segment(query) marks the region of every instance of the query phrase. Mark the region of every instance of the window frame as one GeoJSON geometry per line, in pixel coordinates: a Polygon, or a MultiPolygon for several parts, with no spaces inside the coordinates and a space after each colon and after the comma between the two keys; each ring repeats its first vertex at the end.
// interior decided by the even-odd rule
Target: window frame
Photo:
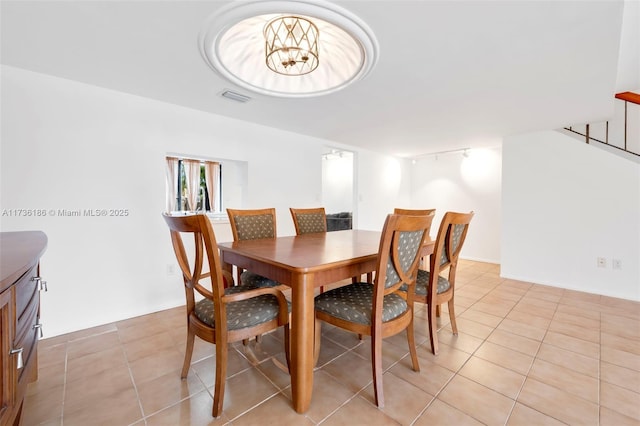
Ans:
{"type": "MultiPolygon", "coordinates": [[[[223,163],[220,161],[210,160],[196,157],[184,156],[167,155],[165,159],[172,158],[178,160],[178,168],[174,183],[176,191],[175,208],[171,213],[203,212],[209,215],[217,216],[224,214],[223,197],[223,163]],[[184,160],[194,160],[199,161],[200,167],[200,186],[197,205],[195,210],[186,208],[185,203],[184,191],[186,190],[186,177],[184,165],[184,160]],[[220,210],[218,211],[211,209],[211,201],[207,190],[204,167],[206,163],[218,163],[218,187],[215,192],[220,210]],[[204,208],[201,206],[204,201],[204,208]],[[202,199],[204,194],[204,200],[202,199]]],[[[213,205],[216,206],[215,199],[213,205]]]]}

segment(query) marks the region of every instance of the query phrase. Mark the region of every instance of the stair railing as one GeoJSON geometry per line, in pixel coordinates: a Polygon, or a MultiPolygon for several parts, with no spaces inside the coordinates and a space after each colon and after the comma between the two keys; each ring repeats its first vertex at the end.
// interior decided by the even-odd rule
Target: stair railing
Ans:
{"type": "MultiPolygon", "coordinates": [[[[609,121],[605,122],[604,140],[599,139],[592,136],[591,131],[590,124],[584,125],[584,131],[574,126],[565,127],[564,129],[581,136],[585,137],[585,141],[588,145],[592,141],[600,143],[636,156],[640,157],[640,134],[635,135],[638,140],[638,148],[634,149],[630,148],[628,142],[631,136],[629,133],[630,122],[629,117],[630,103],[632,108],[640,108],[640,94],[632,92],[622,92],[615,95],[615,98],[624,101],[624,128],[623,147],[609,142],[609,121]]],[[[639,113],[640,110],[633,110],[639,113]]],[[[640,113],[638,115],[640,118],[640,113]]]]}

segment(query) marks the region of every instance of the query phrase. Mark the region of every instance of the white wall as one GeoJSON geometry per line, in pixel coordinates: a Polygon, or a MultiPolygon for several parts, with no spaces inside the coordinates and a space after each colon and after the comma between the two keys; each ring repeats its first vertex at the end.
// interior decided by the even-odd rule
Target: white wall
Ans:
{"type": "Polygon", "coordinates": [[[503,145],[503,179],[501,272],[504,277],[640,301],[640,165],[573,139],[558,132],[548,131],[506,138],[503,145]],[[606,257],[607,268],[597,268],[597,257],[606,257]],[[612,258],[622,261],[622,270],[612,269],[612,258]]]}
{"type": "Polygon", "coordinates": [[[624,11],[622,17],[622,22],[620,42],[620,47],[618,63],[618,70],[615,91],[620,92],[630,91],[634,88],[640,87],[640,3],[636,0],[624,0],[624,11]]]}
{"type": "Polygon", "coordinates": [[[500,147],[468,150],[468,157],[464,157],[461,153],[451,153],[437,156],[433,155],[418,159],[411,167],[411,205],[406,207],[417,208],[436,208],[436,216],[433,222],[431,236],[435,238],[440,221],[445,212],[450,211],[465,212],[474,211],[475,215],[471,222],[466,241],[461,253],[462,258],[495,263],[500,263],[500,243],[501,166],[502,156],[500,147]]]}
{"type": "MultiPolygon", "coordinates": [[[[45,75],[2,66],[0,209],[42,209],[47,210],[128,209],[127,217],[63,217],[50,214],[44,217],[20,217],[0,216],[0,231],[40,229],[48,235],[49,245],[41,263],[43,276],[49,281],[49,292],[41,294],[45,338],[183,304],[184,296],[179,276],[167,276],[167,265],[175,263],[168,232],[160,214],[165,208],[165,182],[164,157],[169,153],[246,161],[248,166],[246,201],[242,208],[276,207],[278,235],[295,234],[288,207],[317,205],[322,195],[322,149],[332,141],[316,139],[45,75]]],[[[365,207],[360,212],[360,219],[367,229],[381,229],[386,214],[409,195],[408,180],[399,160],[352,148],[357,159],[373,165],[356,169],[365,207]],[[380,174],[378,168],[394,165],[386,174],[380,174]]],[[[229,224],[221,222],[214,225],[218,241],[232,240],[229,224]]]]}
{"type": "Polygon", "coordinates": [[[381,230],[387,215],[396,207],[409,204],[411,192],[411,178],[407,160],[390,157],[370,152],[362,151],[357,154],[356,172],[357,202],[355,225],[360,229],[381,230]]]}

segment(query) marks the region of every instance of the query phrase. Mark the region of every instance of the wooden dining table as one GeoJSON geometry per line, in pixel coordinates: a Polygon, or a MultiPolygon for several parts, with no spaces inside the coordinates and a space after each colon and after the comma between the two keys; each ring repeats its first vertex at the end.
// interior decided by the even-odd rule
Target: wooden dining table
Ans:
{"type": "MultiPolygon", "coordinates": [[[[315,288],[372,272],[376,269],[381,232],[364,230],[345,230],[332,232],[307,234],[274,238],[220,243],[218,245],[223,269],[231,272],[233,266],[248,270],[276,281],[291,288],[291,342],[290,365],[293,407],[299,413],[305,413],[310,405],[313,387],[314,351],[314,292],[315,288]]],[[[425,256],[433,245],[431,241],[425,248],[425,256]]]]}

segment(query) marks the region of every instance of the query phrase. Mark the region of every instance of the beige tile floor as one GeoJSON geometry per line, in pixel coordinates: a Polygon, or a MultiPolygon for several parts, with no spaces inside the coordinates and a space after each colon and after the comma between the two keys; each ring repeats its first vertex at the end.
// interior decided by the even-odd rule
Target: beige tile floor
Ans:
{"type": "Polygon", "coordinates": [[[439,326],[440,355],[432,356],[427,337],[424,305],[417,305],[416,322],[421,372],[411,370],[404,334],[389,338],[383,343],[385,408],[377,409],[373,403],[368,338],[360,342],[356,336],[324,325],[321,355],[314,377],[314,390],[311,408],[302,416],[291,409],[289,376],[281,369],[284,362],[281,332],[265,335],[261,343],[231,348],[223,416],[217,419],[210,418],[214,377],[214,346],[198,341],[188,379],[179,380],[186,334],[183,308],[177,308],[40,341],[39,380],[29,386],[21,425],[247,425],[528,425],[640,425],[640,303],[499,278],[499,265],[465,261],[458,268],[456,302],[459,336],[452,336],[446,311],[439,326]]]}

